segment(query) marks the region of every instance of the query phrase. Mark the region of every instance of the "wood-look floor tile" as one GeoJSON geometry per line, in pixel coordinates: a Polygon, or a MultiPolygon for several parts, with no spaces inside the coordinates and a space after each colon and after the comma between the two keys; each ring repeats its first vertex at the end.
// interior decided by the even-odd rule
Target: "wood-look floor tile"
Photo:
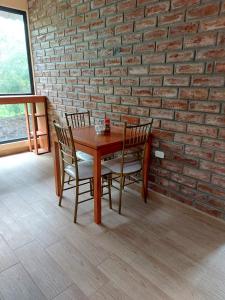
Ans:
{"type": "Polygon", "coordinates": [[[0,272],[1,272],[6,269],[12,266],[17,263],[18,263],[18,260],[14,253],[3,239],[0,235],[0,272]]]}
{"type": "Polygon", "coordinates": [[[9,300],[46,300],[45,296],[42,293],[34,283],[30,277],[21,265],[22,264],[16,264],[16,265],[12,267],[1,273],[0,274],[0,299],[9,300]]]}
{"type": "Polygon", "coordinates": [[[74,284],[73,284],[62,293],[53,299],[56,300],[88,300],[89,298],[74,284]]]}
{"type": "Polygon", "coordinates": [[[81,252],[72,246],[69,242],[65,241],[61,241],[53,245],[48,248],[47,249],[49,253],[56,262],[62,267],[65,272],[79,287],[85,294],[87,296],[94,294],[99,288],[105,284],[108,280],[105,275],[92,264],[90,263],[88,259],[83,256],[81,252]]]}
{"type": "Polygon", "coordinates": [[[26,270],[32,278],[35,283],[40,289],[46,297],[47,299],[51,299],[58,295],[59,293],[63,292],[66,288],[72,284],[72,282],[68,276],[65,273],[55,262],[43,248],[36,242],[33,242],[25,246],[16,250],[16,254],[26,270]]]}

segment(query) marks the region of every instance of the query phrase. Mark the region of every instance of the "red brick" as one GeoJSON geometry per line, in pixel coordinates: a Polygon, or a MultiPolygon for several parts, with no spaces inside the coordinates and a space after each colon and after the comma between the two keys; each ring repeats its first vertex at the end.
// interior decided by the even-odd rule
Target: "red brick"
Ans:
{"type": "Polygon", "coordinates": [[[118,24],[123,22],[123,16],[122,14],[118,14],[116,15],[110,16],[106,18],[106,23],[107,27],[109,25],[113,25],[118,24]]]}
{"type": "MultiPolygon", "coordinates": [[[[198,190],[202,191],[203,192],[211,194],[218,197],[225,197],[225,191],[223,190],[221,190],[212,185],[210,185],[207,183],[198,183],[198,187],[197,185],[198,190]]],[[[225,205],[225,201],[224,200],[223,206],[225,205]]]]}
{"type": "Polygon", "coordinates": [[[176,162],[184,164],[186,165],[190,165],[196,167],[198,166],[198,159],[185,155],[186,154],[173,153],[172,157],[173,161],[178,161],[176,162]]]}
{"type": "Polygon", "coordinates": [[[104,95],[92,95],[91,97],[91,101],[98,102],[104,102],[104,95]]]}
{"type": "Polygon", "coordinates": [[[187,132],[192,134],[197,135],[209,137],[216,137],[217,135],[217,128],[201,125],[196,125],[188,124],[187,128],[187,132]]]}
{"type": "Polygon", "coordinates": [[[115,87],[114,90],[114,94],[117,95],[131,95],[131,88],[129,87],[115,87]]]}
{"type": "Polygon", "coordinates": [[[126,23],[128,24],[117,25],[115,28],[115,33],[118,34],[125,33],[129,33],[133,32],[133,23],[126,23]]]}
{"type": "Polygon", "coordinates": [[[147,7],[145,11],[145,15],[148,16],[156,14],[161,14],[168,11],[170,6],[170,5],[169,1],[164,1],[166,2],[152,4],[147,7]]]}
{"type": "Polygon", "coordinates": [[[215,17],[217,18],[205,20],[200,22],[200,31],[204,31],[215,30],[224,29],[225,27],[225,16],[221,16],[219,17],[215,17]]]}
{"type": "Polygon", "coordinates": [[[112,110],[113,112],[124,113],[128,113],[129,107],[128,106],[120,105],[112,105],[112,110]]]}
{"type": "Polygon", "coordinates": [[[98,103],[97,106],[98,109],[100,110],[107,111],[111,111],[111,104],[102,103],[98,103]]]}
{"type": "Polygon", "coordinates": [[[218,41],[217,43],[220,47],[221,46],[225,45],[225,32],[219,32],[218,37],[218,41]]]}
{"type": "Polygon", "coordinates": [[[202,123],[204,119],[204,115],[203,114],[187,112],[186,111],[184,112],[176,112],[175,115],[175,119],[178,121],[194,123],[202,123]]]}
{"type": "Polygon", "coordinates": [[[126,115],[122,115],[121,117],[121,121],[123,122],[127,122],[129,124],[138,124],[139,122],[139,117],[137,117],[126,115]]]}
{"type": "Polygon", "coordinates": [[[147,28],[155,26],[156,22],[156,18],[154,17],[150,18],[145,18],[142,20],[135,21],[135,30],[140,31],[138,30],[143,30],[147,28]]]}
{"type": "Polygon", "coordinates": [[[173,98],[177,96],[177,90],[176,88],[166,87],[157,87],[159,88],[154,88],[153,95],[155,96],[159,96],[167,98],[173,98]]]}
{"type": "Polygon", "coordinates": [[[216,139],[203,138],[202,145],[202,147],[206,147],[207,148],[219,150],[224,151],[225,147],[225,141],[216,139]]]}
{"type": "Polygon", "coordinates": [[[192,156],[202,159],[208,160],[212,160],[213,156],[213,151],[211,150],[203,150],[203,149],[199,147],[195,147],[187,145],[185,147],[185,153],[192,156]]]}
{"type": "Polygon", "coordinates": [[[124,77],[126,78],[121,78],[121,85],[134,86],[138,86],[139,84],[139,78],[129,77],[124,77]]]}
{"type": "Polygon", "coordinates": [[[225,173],[225,166],[223,165],[212,162],[206,161],[201,161],[200,164],[200,168],[206,170],[210,171],[219,175],[223,175],[224,177],[225,173]]]}
{"type": "Polygon", "coordinates": [[[141,77],[140,80],[140,86],[161,86],[162,84],[162,76],[152,76],[150,77],[141,77]]]}
{"type": "Polygon", "coordinates": [[[130,67],[128,72],[130,76],[131,75],[144,75],[148,74],[148,67],[144,66],[136,66],[134,67],[130,67]]]}
{"type": "Polygon", "coordinates": [[[165,99],[167,100],[162,100],[162,108],[178,110],[186,110],[188,106],[187,101],[183,100],[175,99],[165,99]]]}
{"type": "Polygon", "coordinates": [[[207,100],[208,96],[208,89],[206,88],[181,88],[180,91],[180,98],[184,99],[199,100],[207,100]]]}
{"type": "Polygon", "coordinates": [[[111,75],[114,76],[126,76],[127,74],[127,67],[114,67],[112,68],[111,69],[111,75]]]}
{"type": "Polygon", "coordinates": [[[210,3],[202,6],[190,8],[187,12],[187,19],[200,18],[201,18],[218,15],[219,9],[219,4],[218,2],[216,3],[210,3]]]}
{"type": "Polygon", "coordinates": [[[110,69],[108,68],[97,68],[99,69],[95,69],[95,75],[98,76],[109,76],[110,74],[110,69]]]}
{"type": "Polygon", "coordinates": [[[200,146],[201,140],[201,138],[196,136],[186,134],[176,133],[174,139],[174,141],[179,143],[188,144],[196,146],[200,146]]]}
{"type": "Polygon", "coordinates": [[[175,72],[178,74],[188,74],[203,73],[204,69],[204,64],[201,63],[197,64],[191,63],[187,64],[187,63],[185,64],[179,64],[175,66],[175,72]]]}
{"type": "Polygon", "coordinates": [[[154,118],[167,119],[171,119],[171,121],[174,117],[174,112],[170,110],[162,109],[158,109],[152,108],[150,111],[150,117],[154,118]]]}
{"type": "Polygon", "coordinates": [[[199,4],[200,2],[200,0],[172,0],[171,3],[172,8],[179,8],[192,6],[196,4],[199,4]]]}
{"type": "Polygon", "coordinates": [[[191,22],[191,23],[180,24],[175,26],[172,26],[170,29],[170,35],[173,36],[180,35],[184,35],[196,33],[198,28],[198,24],[196,23],[191,22]]]}
{"type": "Polygon", "coordinates": [[[110,95],[106,95],[105,98],[105,102],[108,103],[119,104],[120,102],[120,97],[118,96],[110,95]]]}
{"type": "Polygon", "coordinates": [[[225,164],[225,153],[223,152],[216,152],[215,155],[215,159],[214,157],[215,162],[222,163],[220,164],[225,164]]]}
{"type": "Polygon", "coordinates": [[[208,171],[198,170],[200,169],[191,168],[187,166],[184,166],[183,173],[184,175],[200,180],[208,182],[210,181],[210,173],[208,171]]]}
{"type": "MultiPolygon", "coordinates": [[[[179,144],[176,144],[172,142],[168,141],[160,141],[160,146],[159,146],[161,150],[168,152],[172,152],[181,153],[183,152],[183,145],[179,144]]],[[[167,157],[167,152],[166,155],[167,157]]]]}
{"type": "Polygon", "coordinates": [[[99,93],[102,94],[112,94],[113,92],[113,87],[111,86],[100,86],[99,89],[99,93]]]}
{"type": "Polygon", "coordinates": [[[141,57],[139,56],[127,56],[129,57],[124,57],[123,60],[123,66],[124,64],[131,65],[136,65],[141,64],[141,57]]]}
{"type": "MultiPolygon", "coordinates": [[[[206,115],[206,118],[205,123],[209,125],[212,125],[220,127],[225,127],[225,115],[208,115],[210,114],[206,115]]],[[[218,103],[217,105],[219,105],[218,103]]]]}
{"type": "Polygon", "coordinates": [[[132,95],[137,96],[151,96],[152,94],[152,89],[147,87],[143,88],[145,87],[133,87],[132,90],[132,95]]]}
{"type": "Polygon", "coordinates": [[[110,5],[112,6],[107,6],[100,9],[100,15],[103,16],[112,15],[116,13],[116,6],[114,5],[110,5]]]}
{"type": "Polygon", "coordinates": [[[204,59],[216,59],[225,58],[225,49],[223,48],[215,48],[217,49],[203,50],[199,50],[197,53],[197,59],[201,60],[204,59]]]}
{"type": "Polygon", "coordinates": [[[91,2],[91,6],[94,10],[94,8],[98,8],[105,5],[105,0],[94,0],[91,2]]]}
{"type": "MultiPolygon", "coordinates": [[[[164,76],[164,86],[188,86],[190,81],[189,77],[179,76],[180,77],[176,76],[164,76]]],[[[150,73],[151,71],[151,66],[150,68],[150,73]]]]}
{"type": "Polygon", "coordinates": [[[191,51],[182,51],[167,53],[167,59],[166,57],[167,62],[180,62],[189,61],[193,60],[194,54],[193,50],[189,50],[191,51]]]}
{"type": "Polygon", "coordinates": [[[134,0],[128,0],[124,1],[118,2],[117,7],[117,11],[119,12],[129,10],[134,9],[136,5],[136,1],[134,0]]]}
{"type": "Polygon", "coordinates": [[[212,206],[205,206],[204,204],[197,202],[195,202],[194,206],[195,208],[200,210],[215,217],[222,218],[223,218],[224,213],[223,212],[213,208],[212,206]]]}
{"type": "Polygon", "coordinates": [[[144,17],[144,8],[137,8],[129,12],[125,12],[124,14],[124,18],[127,22],[128,19],[128,21],[133,19],[136,20],[144,17]]]}
{"type": "Polygon", "coordinates": [[[121,104],[128,105],[136,105],[136,107],[139,103],[138,97],[122,96],[121,99],[121,104]]]}
{"type": "Polygon", "coordinates": [[[159,25],[163,25],[179,22],[183,20],[184,18],[184,12],[174,12],[164,15],[161,16],[160,14],[158,21],[159,19],[158,23],[159,25]]]}
{"type": "Polygon", "coordinates": [[[220,176],[216,175],[213,174],[212,179],[212,183],[223,188],[225,187],[225,178],[220,176]]]}
{"type": "Polygon", "coordinates": [[[157,29],[153,29],[144,33],[144,41],[153,40],[164,38],[168,37],[167,36],[167,33],[168,29],[166,28],[155,28],[157,29]]]}
{"type": "Polygon", "coordinates": [[[214,76],[213,77],[207,76],[193,76],[193,85],[196,86],[220,87],[224,86],[224,77],[214,76]]]}
{"type": "Polygon", "coordinates": [[[174,132],[163,131],[163,130],[154,129],[153,128],[152,133],[155,138],[162,139],[163,141],[167,140],[165,141],[173,141],[174,137],[174,132]]]}
{"type": "Polygon", "coordinates": [[[216,44],[216,42],[217,34],[213,32],[212,33],[208,33],[204,34],[203,33],[199,34],[189,37],[185,37],[184,40],[184,47],[187,48],[204,47],[208,46],[212,46],[216,44]]]}
{"type": "Polygon", "coordinates": [[[120,83],[120,78],[118,77],[108,77],[104,78],[104,84],[107,85],[119,85],[120,83]]]}
{"type": "MultiPolygon", "coordinates": [[[[189,110],[192,111],[206,112],[217,113],[220,111],[220,104],[217,103],[205,102],[200,101],[202,102],[191,101],[190,103],[189,101],[189,110]]],[[[216,117],[214,116],[213,116],[214,118],[216,117]]],[[[213,125],[215,125],[214,123],[213,125]]],[[[225,121],[225,118],[224,119],[225,121]]],[[[224,123],[225,125],[225,122],[224,123]]]]}
{"type": "Polygon", "coordinates": [[[169,170],[173,172],[179,173],[183,173],[182,172],[183,167],[179,164],[178,164],[175,162],[174,162],[167,160],[162,160],[161,163],[161,167],[169,170]]]}
{"type": "Polygon", "coordinates": [[[180,132],[185,132],[186,130],[186,124],[178,122],[171,121],[167,121],[163,120],[161,122],[161,128],[164,129],[171,131],[180,132]]]}
{"type": "Polygon", "coordinates": [[[143,97],[145,98],[140,98],[140,105],[143,106],[152,107],[154,108],[161,107],[161,98],[143,97]]]}
{"type": "Polygon", "coordinates": [[[177,50],[182,48],[182,40],[180,39],[178,40],[169,40],[157,42],[156,49],[159,51],[173,50],[177,50]]]}
{"type": "Polygon", "coordinates": [[[210,91],[210,95],[209,99],[216,101],[225,101],[225,89],[211,89],[210,91]]]}
{"type": "Polygon", "coordinates": [[[225,73],[225,63],[224,62],[222,63],[216,63],[215,70],[216,72],[221,73],[225,73]]]}
{"type": "Polygon", "coordinates": [[[108,38],[104,40],[104,46],[107,47],[112,47],[117,46],[121,44],[121,37],[111,37],[113,38],[108,38]]]}
{"type": "Polygon", "coordinates": [[[149,43],[147,44],[138,44],[133,46],[133,51],[136,55],[136,52],[140,52],[141,53],[145,52],[154,51],[155,47],[155,44],[153,43],[149,43]]]}
{"type": "Polygon", "coordinates": [[[150,64],[159,63],[164,63],[165,61],[165,54],[145,54],[141,57],[143,58],[143,63],[145,64],[147,64],[152,63],[150,64]]]}
{"type": "Polygon", "coordinates": [[[219,137],[225,139],[225,129],[220,128],[219,131],[219,137]]]}
{"type": "Polygon", "coordinates": [[[158,75],[163,74],[161,75],[168,74],[172,74],[173,70],[173,66],[171,65],[150,65],[150,69],[149,73],[150,75],[154,75],[154,74],[158,75]]]}
{"type": "Polygon", "coordinates": [[[120,65],[121,64],[121,60],[119,56],[119,58],[113,57],[115,58],[106,59],[105,62],[105,66],[111,66],[120,65]]]}
{"type": "Polygon", "coordinates": [[[129,44],[138,43],[142,42],[142,35],[139,33],[130,33],[132,34],[123,35],[122,39],[122,43],[125,44],[129,44]]]}
{"type": "Polygon", "coordinates": [[[149,109],[145,107],[146,108],[136,107],[130,107],[129,110],[130,114],[135,115],[148,117],[149,115],[149,109]]]}

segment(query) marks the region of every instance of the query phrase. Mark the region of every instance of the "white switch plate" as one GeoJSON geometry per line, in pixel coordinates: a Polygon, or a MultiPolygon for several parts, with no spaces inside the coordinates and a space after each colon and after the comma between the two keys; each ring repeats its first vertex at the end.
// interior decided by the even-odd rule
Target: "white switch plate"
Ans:
{"type": "Polygon", "coordinates": [[[155,153],[155,157],[157,157],[162,159],[166,156],[165,155],[163,151],[160,151],[156,150],[155,153]]]}

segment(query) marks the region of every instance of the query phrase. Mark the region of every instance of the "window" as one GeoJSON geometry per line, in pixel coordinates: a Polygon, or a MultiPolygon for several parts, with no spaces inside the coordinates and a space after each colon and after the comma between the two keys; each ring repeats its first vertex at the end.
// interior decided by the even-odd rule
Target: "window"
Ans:
{"type": "Polygon", "coordinates": [[[30,53],[28,35],[27,18],[25,12],[0,6],[0,77],[0,95],[18,95],[33,94],[34,91],[31,64],[31,60],[30,53]]]}

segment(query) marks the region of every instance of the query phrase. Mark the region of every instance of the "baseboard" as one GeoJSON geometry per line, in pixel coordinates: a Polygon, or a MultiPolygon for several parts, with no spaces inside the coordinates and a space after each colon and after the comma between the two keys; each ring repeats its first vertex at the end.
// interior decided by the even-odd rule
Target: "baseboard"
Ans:
{"type": "Polygon", "coordinates": [[[28,142],[27,140],[23,141],[20,141],[11,143],[3,144],[0,145],[0,157],[19,153],[29,151],[29,147],[28,142]]]}

